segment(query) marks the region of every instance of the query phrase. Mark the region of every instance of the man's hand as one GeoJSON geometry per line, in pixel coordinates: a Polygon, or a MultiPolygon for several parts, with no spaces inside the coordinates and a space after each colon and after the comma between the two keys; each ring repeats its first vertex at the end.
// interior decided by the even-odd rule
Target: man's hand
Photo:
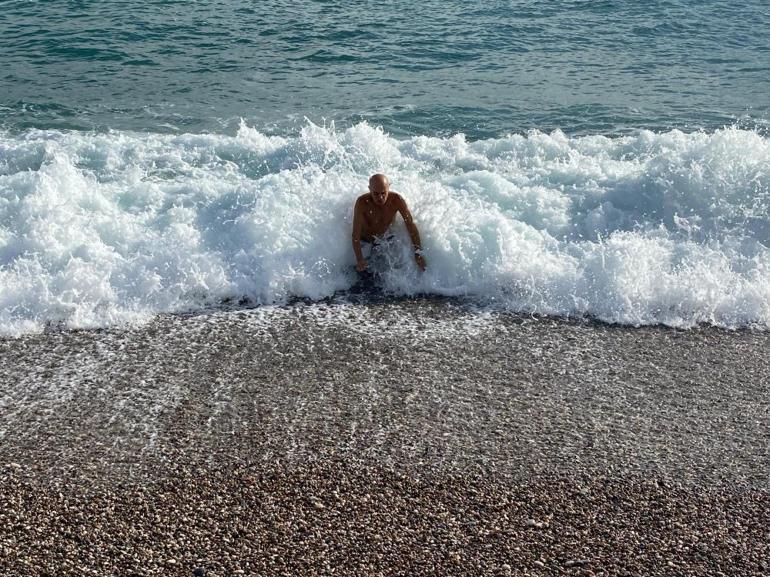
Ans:
{"type": "Polygon", "coordinates": [[[361,259],[357,261],[357,263],[356,267],[358,272],[362,272],[366,270],[368,266],[368,264],[366,260],[365,259],[361,259]]]}
{"type": "Polygon", "coordinates": [[[425,271],[426,267],[425,261],[421,253],[420,252],[416,252],[414,256],[416,264],[421,269],[419,270],[425,271]]]}

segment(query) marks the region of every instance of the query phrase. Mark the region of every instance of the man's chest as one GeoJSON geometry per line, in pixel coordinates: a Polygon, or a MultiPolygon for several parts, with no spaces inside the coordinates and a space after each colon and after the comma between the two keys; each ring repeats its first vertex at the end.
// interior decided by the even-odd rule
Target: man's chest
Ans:
{"type": "Polygon", "coordinates": [[[378,207],[373,205],[365,206],[363,213],[365,220],[369,223],[390,223],[394,219],[397,209],[394,207],[387,206],[383,207],[378,207]]]}

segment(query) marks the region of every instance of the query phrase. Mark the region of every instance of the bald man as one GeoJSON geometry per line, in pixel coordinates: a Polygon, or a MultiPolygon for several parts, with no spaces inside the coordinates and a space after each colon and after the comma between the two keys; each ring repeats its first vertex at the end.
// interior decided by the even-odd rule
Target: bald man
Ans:
{"type": "Polygon", "coordinates": [[[360,196],[355,203],[353,223],[352,242],[359,272],[366,271],[368,264],[363,256],[361,243],[366,242],[375,245],[387,232],[394,221],[397,211],[401,214],[412,241],[414,252],[414,258],[417,265],[421,270],[425,270],[425,262],[422,254],[420,236],[411,214],[403,198],[398,193],[389,191],[389,182],[386,176],[382,174],[374,174],[369,181],[369,192],[360,196]]]}

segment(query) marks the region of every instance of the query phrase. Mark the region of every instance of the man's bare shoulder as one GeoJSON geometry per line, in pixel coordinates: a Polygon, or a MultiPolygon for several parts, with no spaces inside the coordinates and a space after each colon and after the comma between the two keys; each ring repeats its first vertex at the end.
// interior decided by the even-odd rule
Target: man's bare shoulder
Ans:
{"type": "Polygon", "coordinates": [[[406,208],[406,202],[402,195],[392,191],[389,195],[389,199],[392,198],[392,205],[396,207],[397,209],[402,210],[406,208]]]}
{"type": "Polygon", "coordinates": [[[371,194],[369,193],[364,193],[358,197],[356,201],[356,205],[358,205],[369,202],[371,198],[371,194]]]}
{"type": "Polygon", "coordinates": [[[404,200],[401,194],[398,193],[393,191],[390,191],[388,197],[389,201],[395,204],[400,205],[404,203],[404,200]]]}

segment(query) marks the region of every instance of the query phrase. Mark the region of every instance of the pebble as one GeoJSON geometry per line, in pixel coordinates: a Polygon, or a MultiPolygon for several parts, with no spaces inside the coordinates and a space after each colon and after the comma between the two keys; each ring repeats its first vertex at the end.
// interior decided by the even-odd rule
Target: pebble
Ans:
{"type": "Polygon", "coordinates": [[[536,521],[533,519],[528,519],[525,524],[525,526],[532,528],[543,528],[545,523],[536,521]]]}

